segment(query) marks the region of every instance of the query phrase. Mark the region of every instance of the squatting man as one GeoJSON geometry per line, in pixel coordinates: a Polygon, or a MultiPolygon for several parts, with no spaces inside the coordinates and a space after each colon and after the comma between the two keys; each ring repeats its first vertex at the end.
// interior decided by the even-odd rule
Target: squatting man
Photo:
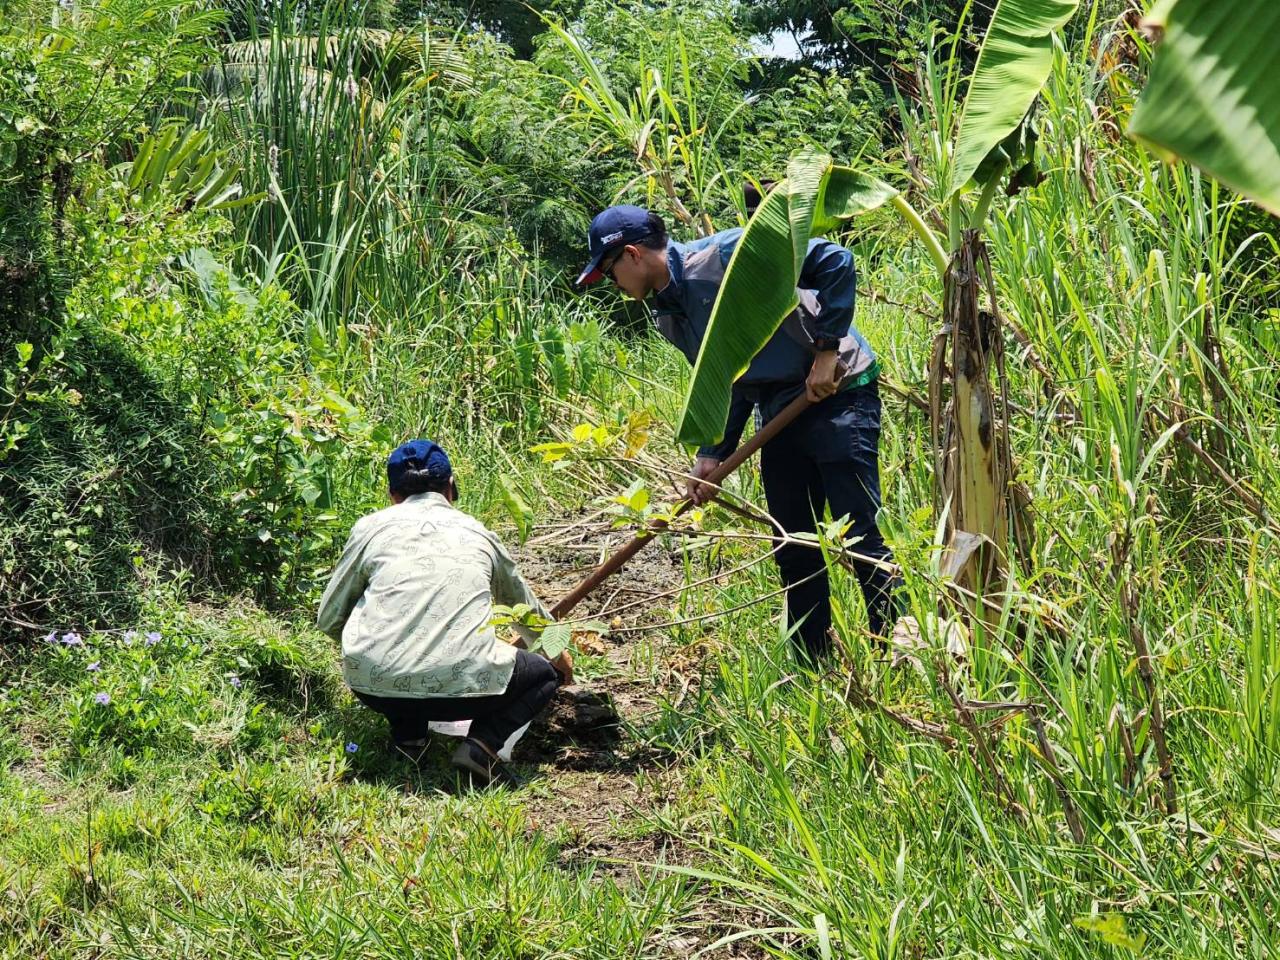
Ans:
{"type": "MultiPolygon", "coordinates": [[[[429,722],[470,720],[470,729],[450,760],[480,783],[517,781],[497,757],[504,743],[548,705],[560,685],[572,682],[572,662],[567,652],[553,661],[499,640],[491,624],[494,602],[512,606],[525,603],[544,618],[549,616],[495,533],[454,505],[459,493],[449,458],[439,444],[415,438],[392,451],[386,465],[391,505],[357,521],[319,606],[318,627],[341,644],[344,679],[360,701],[388,718],[393,746],[414,756],[426,749],[429,722]]],[[[517,625],[523,641],[533,641],[533,633],[517,625]]]]}

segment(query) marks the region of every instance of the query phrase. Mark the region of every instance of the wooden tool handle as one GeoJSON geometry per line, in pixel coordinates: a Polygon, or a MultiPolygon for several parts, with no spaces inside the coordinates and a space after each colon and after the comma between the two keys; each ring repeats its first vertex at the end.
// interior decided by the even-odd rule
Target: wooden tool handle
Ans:
{"type": "MultiPolygon", "coordinates": [[[[652,520],[647,528],[636,534],[634,538],[597,567],[571,591],[559,600],[549,611],[554,619],[561,619],[668,526],[667,520],[652,520]]],[[[803,392],[708,475],[706,481],[718,486],[744,462],[813,404],[803,392]]],[[[684,498],[672,512],[672,518],[679,516],[688,510],[694,502],[684,498]]]]}

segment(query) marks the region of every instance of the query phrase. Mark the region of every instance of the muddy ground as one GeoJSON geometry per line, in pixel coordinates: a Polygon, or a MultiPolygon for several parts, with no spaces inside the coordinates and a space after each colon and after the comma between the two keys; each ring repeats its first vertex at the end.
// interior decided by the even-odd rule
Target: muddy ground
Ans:
{"type": "MultiPolygon", "coordinates": [[[[608,661],[604,673],[564,689],[516,748],[514,762],[533,772],[538,788],[555,800],[531,815],[530,829],[545,830],[561,844],[560,864],[619,882],[652,875],[654,863],[695,867],[706,862],[706,854],[689,841],[702,831],[690,820],[707,816],[680,803],[680,758],[646,742],[643,736],[663,702],[679,701],[696,682],[704,649],[673,648],[664,630],[644,635],[654,652],[653,668],[646,664],[642,675],[633,661],[637,633],[580,638],[588,653],[608,661]]],[[[606,555],[629,539],[603,522],[544,530],[515,552],[523,576],[548,605],[569,591],[606,555]]],[[[681,558],[668,544],[653,542],[572,614],[576,617],[594,617],[632,599],[655,598],[624,613],[627,629],[668,620],[677,596],[655,596],[678,590],[684,582],[681,558]]],[[[763,914],[733,904],[711,901],[701,917],[691,919],[687,929],[655,945],[666,955],[685,956],[737,930],[768,925],[763,914]]],[[[767,955],[746,940],[716,950],[715,957],[753,958],[767,955]]]]}

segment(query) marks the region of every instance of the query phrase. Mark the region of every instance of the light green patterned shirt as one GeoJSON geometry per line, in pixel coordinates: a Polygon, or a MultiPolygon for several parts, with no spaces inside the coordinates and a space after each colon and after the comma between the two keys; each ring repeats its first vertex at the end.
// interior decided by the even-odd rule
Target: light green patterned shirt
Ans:
{"type": "Polygon", "coordinates": [[[423,493],[361,518],[355,525],[319,606],[318,627],[341,643],[344,678],[354,691],[385,697],[470,697],[503,693],[511,678],[517,649],[497,638],[490,624],[493,603],[527,604],[544,617],[548,613],[520,576],[511,557],[495,534],[474,518],[453,507],[441,493],[423,493]]]}

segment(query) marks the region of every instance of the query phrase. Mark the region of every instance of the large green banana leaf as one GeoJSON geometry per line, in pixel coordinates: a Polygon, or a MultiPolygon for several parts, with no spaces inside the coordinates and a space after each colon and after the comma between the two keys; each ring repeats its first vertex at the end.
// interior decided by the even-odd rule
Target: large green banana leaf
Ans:
{"type": "Polygon", "coordinates": [[[1128,131],[1131,136],[1187,160],[1231,188],[1247,196],[1275,214],[1280,215],[1280,0],[1167,0],[1153,8],[1148,21],[1165,31],[1156,51],[1148,83],[1134,109],[1128,131]]]}
{"type": "Polygon", "coordinates": [[[875,208],[898,195],[896,188],[846,167],[834,166],[829,155],[803,152],[790,162],[787,177],[770,192],[754,213],[730,260],[700,349],[678,431],[680,441],[696,444],[716,442],[723,437],[732,385],[798,302],[796,289],[810,238],[830,230],[842,221],[875,208]]]}
{"type": "Polygon", "coordinates": [[[1051,70],[1053,57],[1053,34],[1075,14],[1079,0],[1000,0],[994,12],[969,83],[956,142],[948,194],[952,195],[967,184],[987,156],[1019,126],[1039,94],[1051,70]]]}

